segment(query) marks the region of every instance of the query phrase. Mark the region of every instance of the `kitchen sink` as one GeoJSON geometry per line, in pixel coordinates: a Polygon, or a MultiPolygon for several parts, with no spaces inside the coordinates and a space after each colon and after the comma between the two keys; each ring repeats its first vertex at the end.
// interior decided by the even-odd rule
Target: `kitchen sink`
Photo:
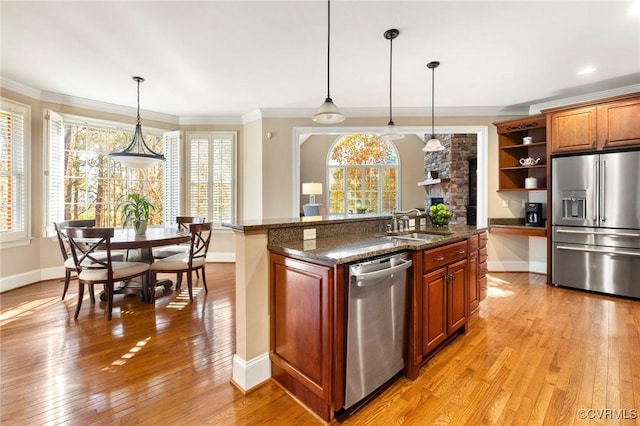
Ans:
{"type": "Polygon", "coordinates": [[[387,236],[384,238],[393,239],[405,240],[423,242],[428,242],[426,243],[437,241],[443,238],[445,235],[440,234],[416,233],[412,233],[408,234],[398,235],[393,235],[387,236]]]}

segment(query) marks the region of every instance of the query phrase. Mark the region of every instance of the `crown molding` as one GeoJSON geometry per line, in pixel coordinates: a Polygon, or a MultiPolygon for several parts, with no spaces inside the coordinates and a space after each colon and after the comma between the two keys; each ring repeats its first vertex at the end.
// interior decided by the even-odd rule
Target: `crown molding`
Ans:
{"type": "Polygon", "coordinates": [[[618,88],[597,92],[555,100],[535,104],[531,104],[528,114],[533,115],[540,114],[541,110],[552,108],[592,101],[625,94],[637,92],[640,92],[640,84],[633,84],[635,85],[626,86],[618,88]]]}
{"type": "MultiPolygon", "coordinates": [[[[436,107],[434,116],[442,117],[483,116],[510,116],[527,115],[530,107],[524,106],[503,107],[501,106],[470,106],[468,107],[436,107]]],[[[250,115],[251,121],[261,118],[307,118],[311,119],[316,110],[311,108],[291,108],[287,109],[273,108],[264,108],[259,110],[259,114],[255,111],[250,115]]],[[[388,113],[388,108],[340,108],[341,112],[349,118],[371,118],[386,117],[388,113]]],[[[431,108],[423,107],[399,107],[393,109],[394,117],[431,117],[431,108]]]]}
{"type": "Polygon", "coordinates": [[[179,117],[177,122],[181,125],[241,125],[246,124],[243,119],[243,117],[237,116],[195,116],[193,117],[179,117]]]}
{"type": "MultiPolygon", "coordinates": [[[[542,109],[550,108],[626,94],[640,91],[640,84],[633,85],[530,105],[497,106],[436,107],[434,116],[441,117],[467,117],[472,116],[487,117],[538,115],[542,109]]],[[[144,118],[177,125],[243,125],[258,120],[272,118],[287,118],[291,119],[304,118],[311,119],[317,108],[261,108],[246,113],[240,116],[201,116],[183,117],[151,111],[141,110],[141,114],[144,118]]],[[[0,76],[0,88],[9,90],[37,100],[91,110],[128,116],[135,115],[136,108],[55,93],[36,89],[0,76]]],[[[341,112],[348,117],[357,118],[371,118],[386,117],[388,112],[387,108],[371,107],[373,108],[341,108],[341,112]]],[[[431,117],[431,107],[399,107],[394,109],[394,117],[431,117]]]]}

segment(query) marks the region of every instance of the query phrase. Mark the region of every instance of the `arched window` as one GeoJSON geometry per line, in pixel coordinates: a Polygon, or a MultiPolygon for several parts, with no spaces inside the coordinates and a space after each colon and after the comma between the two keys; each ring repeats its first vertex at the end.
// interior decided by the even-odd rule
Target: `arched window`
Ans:
{"type": "Polygon", "coordinates": [[[399,168],[397,151],[393,143],[379,139],[378,135],[370,134],[349,134],[338,139],[330,149],[328,161],[329,213],[333,214],[346,213],[372,213],[387,212],[398,208],[399,202],[398,191],[399,181],[398,174],[399,168]]]}

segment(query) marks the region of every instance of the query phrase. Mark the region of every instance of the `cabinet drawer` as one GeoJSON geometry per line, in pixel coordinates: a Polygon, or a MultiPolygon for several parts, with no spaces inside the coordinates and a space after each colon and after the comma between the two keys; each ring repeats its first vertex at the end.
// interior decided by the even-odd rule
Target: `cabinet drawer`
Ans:
{"type": "Polygon", "coordinates": [[[441,267],[457,260],[464,259],[467,257],[467,240],[452,244],[442,247],[425,251],[423,255],[423,263],[425,272],[441,267]]]}
{"type": "Polygon", "coordinates": [[[478,262],[481,263],[486,262],[487,258],[487,249],[485,246],[484,248],[480,248],[478,251],[478,262]]]}
{"type": "Polygon", "coordinates": [[[487,261],[478,264],[478,277],[483,277],[486,275],[487,271],[487,261]]]}
{"type": "Polygon", "coordinates": [[[478,236],[477,234],[469,237],[468,241],[469,243],[469,252],[471,253],[477,250],[478,248],[478,236]]]}
{"type": "Polygon", "coordinates": [[[479,234],[478,235],[478,240],[479,240],[478,244],[478,248],[482,248],[486,247],[487,243],[487,237],[488,239],[487,232],[483,232],[479,234]]]}

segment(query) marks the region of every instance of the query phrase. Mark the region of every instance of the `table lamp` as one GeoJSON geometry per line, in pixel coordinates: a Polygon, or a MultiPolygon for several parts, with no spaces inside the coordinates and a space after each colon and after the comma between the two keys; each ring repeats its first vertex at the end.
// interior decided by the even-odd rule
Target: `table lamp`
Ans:
{"type": "Polygon", "coordinates": [[[309,203],[304,205],[303,206],[303,212],[304,216],[316,216],[320,215],[319,208],[319,204],[316,204],[315,195],[322,194],[322,183],[302,183],[302,195],[309,195],[309,203]]]}

